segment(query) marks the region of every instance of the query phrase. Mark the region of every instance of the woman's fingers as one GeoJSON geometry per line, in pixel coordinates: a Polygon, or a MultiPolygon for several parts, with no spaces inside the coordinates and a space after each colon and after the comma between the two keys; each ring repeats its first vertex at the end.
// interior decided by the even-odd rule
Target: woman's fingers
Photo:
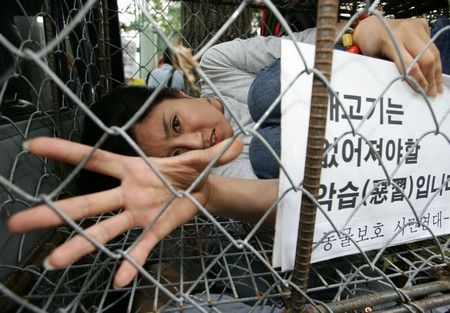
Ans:
{"type": "MultiPolygon", "coordinates": [[[[159,211],[155,211],[146,219],[146,223],[143,225],[139,225],[145,228],[152,222],[151,228],[146,233],[142,239],[129,253],[128,256],[134,259],[141,267],[145,262],[149,254],[158,243],[160,241],[167,236],[178,227],[186,223],[191,220],[197,212],[196,206],[187,198],[176,199],[161,215],[159,211]]],[[[137,274],[138,272],[135,266],[125,259],[124,261],[118,270],[115,277],[114,286],[117,288],[123,287],[129,284],[137,274]]]]}
{"type": "MultiPolygon", "coordinates": [[[[122,195],[119,187],[113,189],[96,193],[66,199],[55,202],[55,205],[59,208],[73,220],[77,220],[86,217],[101,214],[107,212],[116,210],[124,206],[122,195]]],[[[50,207],[46,205],[40,205],[30,209],[19,212],[11,217],[8,222],[8,227],[11,232],[16,233],[24,233],[36,229],[40,229],[58,225],[65,223],[64,219],[50,207]]]]}
{"type": "MultiPolygon", "coordinates": [[[[51,269],[65,268],[97,248],[78,233],[76,236],[58,247],[47,257],[45,263],[48,268],[51,269]]],[[[129,217],[127,212],[122,213],[108,218],[107,219],[84,230],[85,235],[95,240],[100,244],[104,244],[134,226],[130,224],[131,219],[129,217]]]]}
{"type": "Polygon", "coordinates": [[[233,160],[238,157],[242,150],[243,144],[241,140],[237,138],[229,138],[214,146],[204,150],[195,150],[182,154],[176,158],[178,158],[185,161],[189,164],[191,164],[198,169],[202,169],[208,165],[214,158],[223,152],[223,153],[215,164],[214,166],[220,166],[229,162],[233,160]]]}
{"type": "MultiPolygon", "coordinates": [[[[428,44],[431,39],[428,23],[425,19],[410,19],[388,20],[381,21],[376,16],[372,16],[365,19],[355,28],[354,37],[355,43],[359,45],[364,54],[377,57],[385,57],[395,62],[396,66],[403,75],[404,71],[402,64],[402,60],[406,69],[410,68],[408,75],[414,78],[427,95],[433,97],[443,91],[442,74],[442,68],[439,51],[434,43],[428,44]],[[387,28],[394,34],[394,41],[389,34],[387,28]],[[419,54],[421,54],[417,61],[414,61],[419,54]],[[399,51],[396,48],[398,45],[399,51]]],[[[410,85],[416,90],[418,89],[416,85],[409,80],[410,85]]]]}
{"type": "Polygon", "coordinates": [[[418,63],[413,63],[414,57],[403,47],[400,48],[401,53],[401,57],[396,53],[392,57],[392,59],[395,63],[400,73],[404,74],[402,64],[401,58],[402,58],[406,71],[410,65],[411,67],[407,75],[411,77],[416,81],[414,83],[411,79],[407,79],[408,84],[416,91],[418,92],[421,87],[426,94],[429,89],[429,84],[420,67],[418,63]]]}
{"type": "Polygon", "coordinates": [[[209,163],[214,157],[222,152],[226,147],[226,150],[220,157],[215,166],[220,166],[230,162],[239,156],[242,151],[243,147],[243,142],[238,138],[231,138],[226,140],[225,140],[219,144],[214,146],[210,148],[209,155],[206,160],[209,163]]]}
{"type": "Polygon", "coordinates": [[[415,44],[411,43],[405,48],[408,52],[404,53],[403,55],[407,68],[412,64],[411,70],[408,74],[417,80],[417,81],[429,97],[437,97],[438,92],[442,92],[443,88],[442,81],[442,68],[439,53],[433,43],[427,50],[422,53],[418,60],[415,61],[413,57],[419,55],[427,44],[422,42],[422,44],[418,43],[415,44]]]}
{"type": "MultiPolygon", "coordinates": [[[[438,94],[442,94],[444,91],[443,77],[442,74],[443,73],[442,64],[441,62],[438,62],[436,67],[435,69],[435,73],[437,90],[438,94]]],[[[440,58],[440,53],[439,55],[439,60],[440,58]]],[[[439,51],[438,52],[439,54],[439,51]]]]}
{"type": "MultiPolygon", "coordinates": [[[[433,94],[428,94],[433,97],[434,97],[443,92],[442,70],[442,67],[440,53],[438,49],[434,43],[432,44],[431,44],[427,50],[427,52],[430,52],[432,56],[431,57],[433,60],[433,66],[431,71],[430,69],[429,76],[431,77],[429,81],[433,78],[434,85],[434,89],[435,93],[433,94]]],[[[432,86],[431,84],[430,82],[430,86],[432,86]]],[[[419,61],[420,63],[420,58],[419,61]]]]}
{"type": "Polygon", "coordinates": [[[434,97],[437,96],[438,90],[437,91],[438,83],[442,81],[442,69],[440,61],[440,55],[438,49],[433,43],[427,46],[430,40],[430,35],[429,28],[426,21],[416,21],[418,30],[416,36],[416,37],[404,41],[404,46],[411,56],[415,58],[418,56],[417,62],[418,68],[415,72],[411,71],[410,74],[416,79],[424,77],[426,81],[426,88],[421,84],[428,96],[434,97]]]}
{"type": "Polygon", "coordinates": [[[430,35],[430,31],[427,20],[423,19],[416,19],[412,20],[401,20],[400,22],[403,27],[399,27],[398,33],[396,34],[399,39],[399,44],[407,51],[406,55],[411,57],[411,61],[408,57],[406,64],[407,67],[412,64],[411,70],[408,74],[417,80],[428,96],[433,97],[437,96],[438,93],[443,91],[442,78],[442,68],[439,50],[437,48],[433,43],[429,44],[431,39],[430,35]],[[403,26],[406,21],[410,23],[410,27],[403,26]]]}
{"type": "MultiPolygon", "coordinates": [[[[158,236],[150,230],[142,239],[127,255],[134,260],[138,265],[143,266],[147,258],[151,251],[162,238],[158,236]]],[[[134,278],[137,275],[138,271],[135,266],[125,259],[117,271],[114,280],[114,288],[121,288],[129,284],[134,278]]]]}
{"type": "MultiPolygon", "coordinates": [[[[432,42],[429,46],[430,36],[430,32],[426,20],[419,19],[415,20],[403,20],[393,21],[389,24],[393,29],[396,37],[396,41],[387,41],[387,45],[390,45],[391,47],[386,46],[383,51],[386,56],[395,62],[400,72],[403,73],[403,69],[400,58],[403,58],[406,69],[411,68],[407,74],[415,79],[428,96],[435,97],[438,92],[438,84],[441,84],[442,78],[442,70],[439,52],[435,45],[432,42]],[[395,48],[395,44],[399,46],[400,56],[395,48]]],[[[417,91],[416,86],[410,82],[410,85],[417,91]]]]}
{"type": "MultiPolygon", "coordinates": [[[[57,138],[43,137],[38,137],[25,142],[24,147],[29,151],[37,155],[61,161],[74,165],[78,164],[92,151],[92,147],[77,143],[57,138]]],[[[120,161],[123,157],[103,150],[97,149],[86,163],[85,168],[96,172],[118,178],[120,178],[122,173],[122,166],[120,161]]]]}

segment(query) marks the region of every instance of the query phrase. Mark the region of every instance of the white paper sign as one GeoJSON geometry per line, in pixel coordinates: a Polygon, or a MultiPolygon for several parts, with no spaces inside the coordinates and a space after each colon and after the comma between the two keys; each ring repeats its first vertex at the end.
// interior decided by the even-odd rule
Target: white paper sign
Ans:
{"type": "MultiPolygon", "coordinates": [[[[337,142],[325,157],[322,165],[321,186],[319,193],[319,203],[340,233],[336,233],[330,222],[321,211],[317,211],[312,262],[316,262],[359,252],[355,244],[365,251],[403,243],[414,241],[437,235],[450,233],[450,113],[450,76],[444,76],[445,94],[430,100],[431,111],[424,98],[399,79],[389,86],[392,80],[400,77],[394,63],[335,50],[333,59],[332,85],[358,134],[353,137],[350,125],[334,96],[330,96],[326,134],[327,148],[337,142]],[[392,178],[394,185],[379,184],[388,177],[392,178]],[[437,126],[444,135],[435,133],[437,126]],[[421,222],[420,227],[416,222],[416,216],[421,222]]],[[[293,42],[285,39],[282,44],[281,73],[281,91],[293,84],[282,98],[282,118],[281,159],[289,177],[280,172],[279,195],[282,199],[277,212],[276,231],[272,266],[288,270],[293,269],[294,265],[300,209],[301,192],[294,192],[292,183],[298,187],[303,179],[312,85],[312,74],[308,75],[293,42]]],[[[298,43],[308,68],[312,68],[314,63],[314,46],[298,43]]]]}

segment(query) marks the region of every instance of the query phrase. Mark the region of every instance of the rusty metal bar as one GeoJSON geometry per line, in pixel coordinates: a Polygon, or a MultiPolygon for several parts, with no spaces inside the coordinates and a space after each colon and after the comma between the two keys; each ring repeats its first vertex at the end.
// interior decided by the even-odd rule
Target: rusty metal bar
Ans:
{"type": "MultiPolygon", "coordinates": [[[[331,303],[327,304],[327,308],[319,305],[319,310],[312,307],[302,312],[305,313],[322,313],[331,311],[334,313],[341,313],[356,310],[362,310],[367,307],[371,307],[382,304],[397,302],[401,301],[399,294],[394,290],[388,290],[390,291],[380,292],[331,303]]],[[[440,297],[430,297],[413,302],[410,301],[423,309],[435,308],[443,305],[450,304],[450,284],[450,280],[438,281],[401,289],[404,295],[412,299],[438,293],[448,293],[438,296],[440,297]]],[[[411,312],[405,307],[401,306],[397,306],[391,309],[383,308],[381,312],[389,312],[393,313],[406,312],[411,312]]]]}
{"type": "MultiPolygon", "coordinates": [[[[317,76],[314,75],[309,124],[306,159],[303,186],[314,198],[317,198],[320,184],[321,166],[323,154],[324,140],[326,124],[329,90],[317,76]]],[[[323,73],[326,78],[330,80],[334,44],[338,10],[338,0],[319,0],[318,6],[318,10],[315,59],[315,68],[323,73]]],[[[292,279],[292,282],[298,286],[301,290],[306,291],[308,285],[309,271],[316,215],[316,208],[313,202],[305,196],[303,196],[301,207],[295,266],[292,279]]],[[[293,289],[290,306],[293,312],[300,312],[304,307],[305,303],[305,299],[301,293],[293,289]]]]}
{"type": "Polygon", "coordinates": [[[411,312],[423,312],[416,309],[417,307],[423,310],[427,310],[440,307],[446,305],[450,305],[450,294],[445,294],[433,297],[428,297],[424,299],[416,301],[409,303],[410,304],[409,308],[405,306],[398,306],[394,308],[390,309],[382,309],[384,310],[374,312],[374,313],[378,312],[389,313],[410,313],[412,308],[414,310],[411,312]]]}

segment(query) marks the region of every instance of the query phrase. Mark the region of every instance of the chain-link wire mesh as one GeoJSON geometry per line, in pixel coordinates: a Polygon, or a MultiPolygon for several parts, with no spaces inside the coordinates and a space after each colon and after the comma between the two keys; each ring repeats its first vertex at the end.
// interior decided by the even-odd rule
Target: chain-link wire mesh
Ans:
{"type": "MultiPolygon", "coordinates": [[[[290,272],[284,273],[271,266],[274,233],[263,225],[268,215],[253,224],[212,216],[195,197],[193,191],[208,173],[209,166],[187,190],[176,190],[126,132],[131,123],[117,127],[106,127],[89,109],[90,105],[116,86],[123,84],[142,84],[167,46],[173,52],[186,76],[191,72],[183,53],[179,43],[193,49],[194,60],[200,60],[209,47],[237,36],[245,38],[257,35],[260,30],[261,4],[276,18],[286,35],[292,39],[291,27],[280,13],[288,4],[282,1],[233,1],[223,2],[205,1],[108,1],[104,0],[36,1],[8,0],[2,4],[0,41],[1,67],[0,145],[2,150],[0,209],[2,227],[0,245],[0,306],[4,312],[117,312],[180,311],[192,309],[202,312],[227,312],[267,310],[277,311],[289,307],[292,289],[304,297],[310,311],[337,312],[378,310],[384,312],[419,312],[450,304],[449,285],[450,238],[433,236],[430,240],[368,252],[314,264],[311,268],[306,293],[294,284],[290,272]],[[144,159],[150,172],[156,173],[174,196],[160,207],[161,213],[165,212],[175,197],[185,198],[197,207],[199,214],[190,221],[173,232],[156,246],[142,266],[129,256],[130,249],[154,226],[152,221],[144,230],[132,229],[105,244],[86,235],[85,229],[113,217],[115,213],[108,213],[74,222],[54,201],[79,193],[75,179],[82,166],[74,168],[32,155],[21,148],[24,141],[37,136],[51,136],[79,141],[83,115],[92,120],[109,136],[120,136],[144,159]],[[50,231],[29,233],[19,236],[10,234],[5,228],[10,215],[33,206],[37,203],[46,203],[69,224],[50,231]],[[66,269],[49,271],[41,263],[51,250],[78,234],[84,235],[97,249],[66,269]],[[120,263],[127,259],[140,273],[128,287],[113,288],[113,277],[120,263]]],[[[226,108],[229,103],[200,68],[194,68],[190,94],[198,94],[198,79],[206,83],[226,108]]],[[[233,116],[239,133],[255,134],[260,123],[248,127],[233,116]]],[[[434,193],[448,192],[450,183],[448,174],[434,193]]],[[[403,225],[403,229],[410,227],[427,227],[424,218],[403,225]]],[[[388,23],[380,17],[375,4],[365,6],[368,13],[378,15],[388,29],[388,23]]],[[[354,121],[348,120],[354,136],[360,136],[354,121]]],[[[331,156],[337,141],[326,150],[324,157],[331,156]]],[[[280,199],[276,199],[269,210],[274,211],[280,199]]],[[[149,106],[155,97],[151,96],[143,106],[149,106]]],[[[423,208],[411,208],[425,216],[423,208]]],[[[292,189],[306,191],[301,184],[292,189]]],[[[391,172],[384,177],[392,183],[391,172]]],[[[447,209],[441,218],[449,217],[447,209]]],[[[449,26],[443,32],[450,32],[449,26]]]]}

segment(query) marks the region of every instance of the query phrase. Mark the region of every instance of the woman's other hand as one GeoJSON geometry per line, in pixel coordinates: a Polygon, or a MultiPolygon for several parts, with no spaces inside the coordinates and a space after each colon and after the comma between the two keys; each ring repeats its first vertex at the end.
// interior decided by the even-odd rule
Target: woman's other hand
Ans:
{"type": "MultiPolygon", "coordinates": [[[[359,22],[354,31],[353,37],[355,44],[359,46],[363,54],[369,56],[385,58],[394,61],[401,74],[405,73],[402,64],[401,59],[403,59],[406,71],[412,63],[414,59],[426,46],[430,40],[430,31],[427,20],[422,18],[410,19],[388,19],[384,20],[392,32],[395,38],[395,43],[390,37],[383,22],[376,16],[370,16],[359,22]],[[395,47],[396,42],[398,45],[400,56],[395,47]]],[[[412,67],[408,74],[413,77],[422,88],[428,96],[434,97],[439,93],[443,93],[442,69],[439,51],[433,43],[432,43],[412,67]]],[[[411,86],[417,90],[415,83],[408,81],[411,86]]]]}

